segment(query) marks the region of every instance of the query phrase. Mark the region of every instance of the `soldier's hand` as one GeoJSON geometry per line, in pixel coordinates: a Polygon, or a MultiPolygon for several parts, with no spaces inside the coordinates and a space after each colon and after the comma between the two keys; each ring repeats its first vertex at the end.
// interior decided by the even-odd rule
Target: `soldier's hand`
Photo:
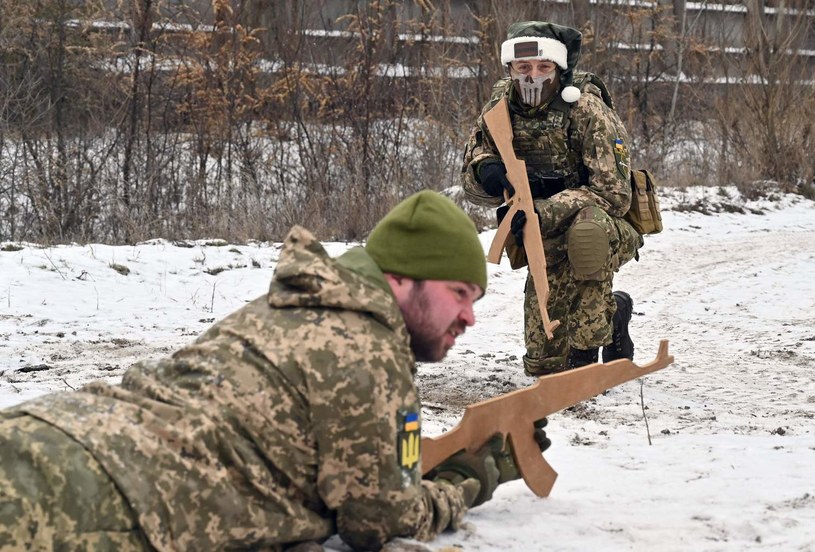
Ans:
{"type": "MultiPolygon", "coordinates": [[[[514,236],[517,247],[522,247],[524,243],[523,241],[524,231],[528,218],[524,210],[518,210],[513,216],[510,226],[510,233],[514,236]]],[[[539,215],[537,209],[535,209],[535,213],[539,215]]]]}
{"type": "MultiPolygon", "coordinates": [[[[474,479],[478,481],[480,486],[468,507],[475,507],[490,499],[499,482],[500,473],[496,463],[495,454],[501,450],[503,440],[500,434],[496,434],[483,446],[479,450],[472,452],[464,450],[453,455],[439,465],[436,469],[434,480],[442,479],[457,485],[463,485],[468,479],[474,479]]],[[[464,491],[465,501],[469,498],[468,493],[464,491]]]]}
{"type": "MultiPolygon", "coordinates": [[[[515,462],[511,444],[508,439],[496,454],[496,464],[499,470],[499,484],[518,479],[522,477],[515,462]]],[[[539,448],[542,453],[551,446],[551,441],[547,436],[545,428],[548,423],[547,418],[543,418],[534,422],[533,437],[539,448]]]]}
{"type": "MultiPolygon", "coordinates": [[[[490,499],[499,484],[519,479],[520,473],[515,462],[512,448],[509,440],[504,440],[502,434],[498,433],[492,436],[477,452],[460,451],[439,465],[435,470],[434,479],[443,479],[462,487],[469,480],[477,480],[480,485],[478,489],[462,489],[465,501],[470,508],[480,505],[490,499]],[[472,503],[466,502],[472,499],[472,503]]],[[[552,445],[546,434],[545,428],[548,422],[546,417],[534,422],[533,437],[542,453],[552,445]]]]}
{"type": "Polygon", "coordinates": [[[500,197],[504,196],[504,190],[507,190],[509,197],[513,196],[515,192],[514,188],[506,176],[506,167],[502,161],[488,160],[481,163],[478,167],[478,176],[481,184],[485,192],[491,196],[500,197]]]}
{"type": "Polygon", "coordinates": [[[534,422],[534,428],[533,436],[540,449],[541,453],[545,452],[551,445],[551,440],[547,436],[545,429],[548,423],[548,419],[545,417],[534,422]]]}
{"type": "Polygon", "coordinates": [[[510,229],[511,233],[514,237],[517,246],[522,248],[524,244],[523,239],[524,228],[527,221],[527,217],[525,211],[519,209],[514,215],[511,221],[510,229]]]}
{"type": "Polygon", "coordinates": [[[468,509],[473,507],[480,493],[481,488],[481,484],[477,479],[469,478],[461,482],[458,486],[462,492],[462,496],[464,503],[468,509]]]}

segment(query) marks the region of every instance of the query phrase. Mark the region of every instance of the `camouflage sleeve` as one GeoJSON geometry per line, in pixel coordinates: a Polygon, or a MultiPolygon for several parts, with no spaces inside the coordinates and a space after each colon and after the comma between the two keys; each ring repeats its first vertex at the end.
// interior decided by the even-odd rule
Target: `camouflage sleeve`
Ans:
{"type": "Polygon", "coordinates": [[[312,420],[318,453],[318,488],[321,498],[329,509],[336,511],[336,526],[340,537],[355,549],[378,549],[387,541],[395,537],[430,539],[451,525],[457,526],[465,509],[460,489],[422,481],[420,463],[420,407],[411,372],[412,356],[406,351],[401,354],[382,345],[383,339],[375,339],[373,348],[358,361],[350,365],[342,363],[313,381],[311,387],[312,420]]]}
{"type": "Polygon", "coordinates": [[[613,216],[623,216],[628,209],[631,202],[629,140],[625,128],[616,113],[605,105],[601,98],[586,91],[572,111],[572,122],[575,134],[574,142],[580,144],[582,161],[588,171],[588,184],[565,190],[550,198],[534,200],[541,217],[541,225],[545,234],[560,233],[567,222],[582,208],[591,205],[597,205],[613,216]]]}
{"type": "Polygon", "coordinates": [[[501,159],[483,120],[483,114],[494,105],[496,101],[490,101],[484,107],[472,129],[464,152],[461,176],[461,182],[467,199],[475,204],[484,206],[497,207],[503,203],[503,199],[485,193],[481,185],[477,180],[476,173],[480,163],[488,159],[500,160],[501,159]]]}
{"type": "Polygon", "coordinates": [[[448,528],[456,530],[460,527],[464,514],[467,509],[464,503],[461,490],[458,486],[444,482],[439,483],[423,480],[422,484],[424,507],[426,511],[435,513],[432,518],[428,519],[429,523],[422,523],[414,535],[417,540],[429,541],[448,528]]]}

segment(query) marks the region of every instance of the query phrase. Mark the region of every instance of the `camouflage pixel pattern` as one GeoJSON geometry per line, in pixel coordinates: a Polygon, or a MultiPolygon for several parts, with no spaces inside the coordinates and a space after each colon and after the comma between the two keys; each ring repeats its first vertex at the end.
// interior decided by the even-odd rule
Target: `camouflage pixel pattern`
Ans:
{"type": "Polygon", "coordinates": [[[496,84],[474,127],[465,149],[462,171],[462,182],[467,198],[475,204],[498,207],[504,200],[486,194],[476,178],[476,172],[483,161],[500,158],[482,116],[502,98],[507,96],[513,131],[513,147],[518,158],[525,161],[530,182],[547,177],[562,177],[565,189],[551,191],[551,197],[534,199],[535,206],[540,216],[550,289],[549,317],[562,321],[551,342],[546,339],[531,277],[527,281],[525,297],[525,337],[527,353],[523,361],[528,372],[564,368],[569,347],[586,349],[603,346],[611,341],[611,319],[617,306],[611,294],[614,271],[635,256],[642,243],[642,237],[622,218],[631,203],[629,138],[617,114],[603,102],[599,88],[590,83],[584,86],[580,99],[570,108],[568,124],[564,124],[564,111],[557,108],[558,99],[537,108],[528,109],[517,102],[515,89],[506,78],[496,84]],[[577,276],[568,261],[566,234],[578,217],[578,213],[593,220],[605,230],[609,238],[609,258],[601,275],[577,276]]]}
{"type": "Polygon", "coordinates": [[[414,383],[414,361],[402,315],[381,272],[362,248],[355,248],[334,261],[308,231],[295,227],[285,241],[269,293],[222,320],[191,344],[164,361],[137,364],[127,371],[120,387],[94,383],[77,392],[53,395],[22,404],[6,415],[25,413],[59,428],[86,448],[126,497],[151,545],[159,550],[283,549],[281,544],[323,540],[335,533],[355,549],[378,549],[388,540],[397,536],[429,539],[445,528],[458,526],[466,509],[459,487],[422,481],[418,452],[401,457],[399,439],[418,429],[420,406],[414,383]]]}
{"type": "Polygon", "coordinates": [[[527,276],[524,304],[526,354],[524,358],[525,370],[531,374],[542,370],[559,370],[565,368],[569,348],[586,349],[602,346],[611,342],[612,328],[611,319],[616,309],[616,302],[612,295],[613,273],[632,258],[642,243],[642,237],[624,220],[610,216],[598,207],[586,207],[579,212],[574,222],[587,219],[593,221],[605,230],[609,240],[609,257],[602,272],[590,278],[576,278],[567,257],[566,233],[544,239],[550,295],[547,306],[550,319],[560,320],[561,324],[553,333],[553,339],[549,340],[545,334],[538,301],[531,274],[527,276]]]}
{"type": "Polygon", "coordinates": [[[547,234],[563,232],[579,209],[595,204],[613,216],[621,217],[628,211],[631,202],[629,138],[617,114],[603,102],[599,89],[591,84],[586,85],[580,99],[569,110],[569,131],[563,128],[563,112],[552,109],[553,103],[530,109],[522,108],[515,100],[516,92],[505,78],[495,85],[491,98],[484,107],[473,128],[465,149],[462,171],[462,184],[468,199],[475,204],[498,207],[503,200],[486,194],[474,175],[481,161],[492,159],[499,161],[500,157],[482,116],[504,97],[508,97],[513,131],[513,147],[518,158],[525,161],[530,182],[546,176],[562,176],[567,188],[546,201],[537,199],[536,206],[540,210],[542,230],[547,234]]]}
{"type": "Polygon", "coordinates": [[[125,552],[151,550],[139,528],[136,517],[109,477],[86,449],[57,428],[30,416],[22,415],[4,415],[0,420],[0,550],[83,550],[99,552],[125,552]]]}

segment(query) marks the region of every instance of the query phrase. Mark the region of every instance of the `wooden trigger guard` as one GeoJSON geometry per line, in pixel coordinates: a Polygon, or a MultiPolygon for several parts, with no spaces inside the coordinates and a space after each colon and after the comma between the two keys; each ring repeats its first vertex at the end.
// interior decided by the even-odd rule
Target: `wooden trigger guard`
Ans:
{"type": "Polygon", "coordinates": [[[489,262],[499,264],[507,240],[511,238],[510,233],[512,219],[517,211],[522,210],[526,215],[526,222],[523,229],[524,240],[524,248],[537,297],[545,334],[549,339],[553,339],[553,332],[560,324],[558,320],[550,321],[547,306],[550,293],[546,268],[546,263],[539,218],[535,208],[524,161],[516,157],[512,143],[513,134],[506,99],[502,98],[495,106],[485,113],[483,117],[506,168],[507,177],[515,190],[514,195],[510,198],[505,190],[505,201],[510,208],[499,225],[487,256],[489,262]]]}

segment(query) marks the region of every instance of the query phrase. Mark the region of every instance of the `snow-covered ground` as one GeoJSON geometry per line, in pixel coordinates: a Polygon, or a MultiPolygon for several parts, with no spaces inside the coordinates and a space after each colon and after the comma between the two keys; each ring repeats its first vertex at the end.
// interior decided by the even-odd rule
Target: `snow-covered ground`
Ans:
{"type": "MultiPolygon", "coordinates": [[[[536,498],[520,480],[500,487],[492,501],[468,513],[466,528],[427,544],[431,550],[744,550],[815,551],[815,203],[790,195],[774,202],[727,199],[716,189],[692,189],[686,192],[671,191],[663,201],[665,207],[694,204],[701,194],[709,208],[720,202],[743,207],[742,212],[665,211],[665,232],[646,238],[640,261],[627,264],[618,275],[614,288],[627,290],[636,302],[631,332],[637,346],[635,362],[644,363],[654,357],[660,339],[668,339],[676,363],[661,371],[614,389],[575,408],[551,416],[548,431],[554,443],[545,458],[560,474],[549,498],[536,498]]],[[[98,377],[117,382],[123,370],[136,359],[162,356],[189,341],[215,321],[265,292],[280,248],[273,244],[230,245],[212,240],[180,244],[160,241],[128,246],[85,245],[44,247],[0,243],[0,406],[10,405],[49,391],[72,389],[98,377]]],[[[465,405],[534,383],[522,374],[522,291],[525,274],[504,264],[490,267],[490,290],[476,308],[477,321],[443,363],[418,368],[426,435],[453,428],[465,405]]],[[[326,244],[332,255],[342,252],[349,244],[326,244]]],[[[481,238],[487,247],[494,233],[485,231],[481,238]]],[[[329,547],[344,548],[333,538],[329,547]]]]}

